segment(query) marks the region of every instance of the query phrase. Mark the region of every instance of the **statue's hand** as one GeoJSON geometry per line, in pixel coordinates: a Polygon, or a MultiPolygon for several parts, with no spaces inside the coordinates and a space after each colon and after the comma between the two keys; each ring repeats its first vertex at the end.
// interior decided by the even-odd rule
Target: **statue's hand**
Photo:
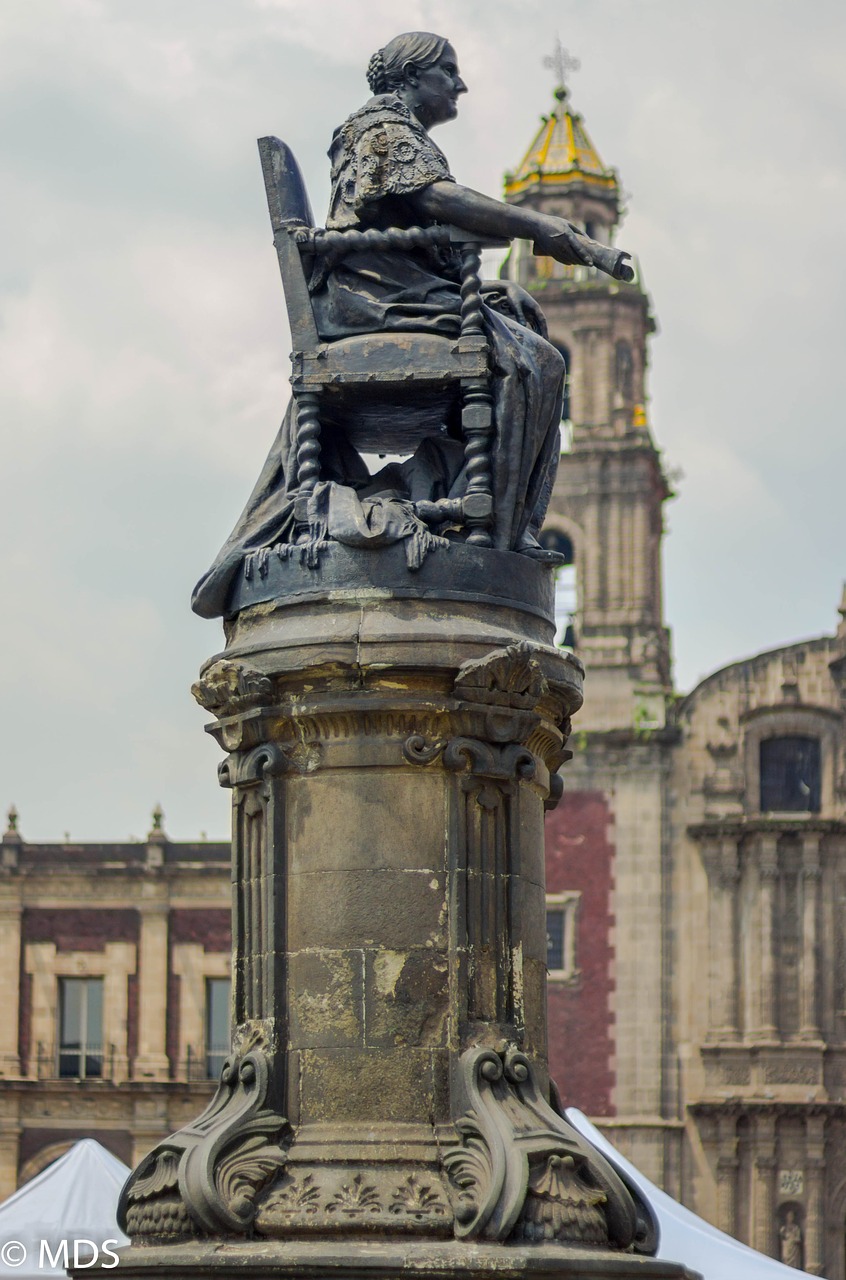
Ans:
{"type": "Polygon", "coordinates": [[[548,256],[566,265],[592,265],[593,259],[585,237],[571,224],[564,219],[550,218],[548,227],[539,235],[535,236],[533,248],[536,255],[548,256]]]}
{"type": "Polygon", "coordinates": [[[526,327],[531,329],[546,338],[548,334],[546,319],[536,300],[525,289],[511,281],[503,280],[483,283],[481,291],[485,302],[494,309],[510,316],[526,327]]]}

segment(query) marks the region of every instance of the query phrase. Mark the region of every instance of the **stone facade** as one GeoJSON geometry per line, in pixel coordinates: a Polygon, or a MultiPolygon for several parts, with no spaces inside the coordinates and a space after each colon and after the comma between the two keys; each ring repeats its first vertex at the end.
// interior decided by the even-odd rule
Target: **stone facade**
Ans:
{"type": "Polygon", "coordinates": [[[229,844],[177,844],[166,839],[158,815],[147,844],[30,844],[23,839],[13,810],[0,847],[0,988],[5,1012],[0,1037],[0,1198],[6,1197],[82,1137],[93,1137],[128,1164],[136,1163],[156,1141],[195,1114],[213,1090],[206,1025],[207,979],[228,979],[230,963],[229,844]],[[79,996],[88,1012],[89,1028],[78,1048],[79,996]],[[63,1003],[77,1002],[62,1028],[63,1003]]]}
{"type": "Polygon", "coordinates": [[[846,1209],[846,938],[842,913],[846,884],[846,620],[837,634],[775,650],[716,672],[681,702],[678,717],[682,740],[673,765],[673,872],[674,960],[679,1018],[674,1033],[685,1105],[689,1195],[717,1225],[777,1257],[784,1247],[788,1214],[800,1232],[802,1264],[812,1273],[843,1280],[846,1209]]]}

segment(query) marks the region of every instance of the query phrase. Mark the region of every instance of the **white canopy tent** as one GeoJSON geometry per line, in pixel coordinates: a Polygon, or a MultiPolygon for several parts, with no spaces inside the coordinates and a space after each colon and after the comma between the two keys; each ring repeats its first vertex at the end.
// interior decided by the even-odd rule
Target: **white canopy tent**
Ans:
{"type": "Polygon", "coordinates": [[[80,1246],[79,1257],[93,1253],[92,1242],[104,1262],[111,1263],[110,1255],[102,1253],[104,1242],[114,1249],[128,1241],[115,1225],[119,1193],[131,1170],[93,1139],[83,1139],[0,1205],[0,1276],[28,1280],[41,1280],[49,1276],[66,1277],[65,1257],[74,1262],[74,1241],[90,1242],[80,1246]],[[67,1241],[67,1255],[62,1244],[67,1241]]]}
{"type": "Polygon", "coordinates": [[[624,1173],[650,1204],[658,1220],[660,1231],[659,1258],[679,1262],[701,1273],[705,1280],[787,1280],[806,1273],[784,1265],[746,1246],[712,1226],[677,1202],[653,1184],[619,1153],[579,1110],[571,1108],[566,1113],[568,1119],[588,1140],[602,1152],[617,1169],[624,1173]]]}

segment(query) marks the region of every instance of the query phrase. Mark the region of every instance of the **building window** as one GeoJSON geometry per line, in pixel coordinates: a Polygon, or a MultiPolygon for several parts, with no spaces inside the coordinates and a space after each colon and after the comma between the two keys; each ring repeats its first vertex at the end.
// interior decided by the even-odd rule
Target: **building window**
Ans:
{"type": "Polygon", "coordinates": [[[760,807],[762,812],[818,812],[820,808],[821,782],[821,755],[819,739],[799,736],[787,736],[764,739],[760,745],[760,807]]]}
{"type": "Polygon", "coordinates": [[[103,978],[59,978],[59,1036],[58,1073],[61,1078],[85,1079],[103,1077],[103,978]]]}
{"type": "Polygon", "coordinates": [[[555,569],[555,599],[554,606],[556,626],[555,645],[572,650],[576,648],[575,622],[577,610],[577,580],[574,549],[571,539],[560,530],[547,526],[540,532],[538,540],[544,549],[555,551],[565,559],[555,569]]]}
{"type": "Polygon", "coordinates": [[[579,975],[576,964],[577,918],[581,894],[575,890],[547,896],[546,926],[547,930],[547,962],[548,978],[557,981],[572,981],[579,975]]]}
{"type": "Polygon", "coordinates": [[[229,978],[207,978],[206,983],[206,1017],[205,1021],[206,1053],[206,1077],[212,1079],[217,1079],[230,1050],[230,994],[231,984],[229,978]]]}

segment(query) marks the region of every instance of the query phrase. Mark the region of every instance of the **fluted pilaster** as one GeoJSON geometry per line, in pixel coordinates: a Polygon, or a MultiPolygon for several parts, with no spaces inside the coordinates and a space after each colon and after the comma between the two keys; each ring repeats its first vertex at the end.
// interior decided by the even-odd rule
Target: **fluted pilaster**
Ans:
{"type": "Polygon", "coordinates": [[[772,1040],[778,1036],[777,1004],[778,976],[774,940],[774,921],[779,872],[777,837],[763,834],[759,839],[757,854],[760,890],[759,897],[759,944],[760,966],[759,996],[756,1023],[753,1032],[756,1038],[772,1040]]]}
{"type": "Polygon", "coordinates": [[[820,886],[821,882],[820,847],[820,836],[810,833],[803,838],[802,855],[802,945],[800,979],[800,1037],[815,1040],[820,1039],[818,988],[818,971],[817,958],[820,886]]]}
{"type": "Polygon", "coordinates": [[[825,1265],[824,1248],[824,1183],[825,1161],[825,1120],[823,1116],[809,1116],[806,1123],[806,1222],[804,1264],[805,1270],[811,1274],[821,1276],[825,1265]]]}
{"type": "Polygon", "coordinates": [[[775,1182],[776,1160],[775,1135],[775,1117],[770,1115],[758,1115],[755,1121],[754,1139],[755,1143],[754,1172],[754,1245],[761,1253],[772,1255],[774,1251],[775,1235],[775,1182]]]}
{"type": "Polygon", "coordinates": [[[711,884],[709,899],[709,993],[710,1021],[709,1038],[717,1041],[736,1039],[738,1034],[737,911],[737,890],[740,878],[737,842],[733,837],[728,836],[720,840],[708,841],[703,850],[703,857],[711,884]]]}

